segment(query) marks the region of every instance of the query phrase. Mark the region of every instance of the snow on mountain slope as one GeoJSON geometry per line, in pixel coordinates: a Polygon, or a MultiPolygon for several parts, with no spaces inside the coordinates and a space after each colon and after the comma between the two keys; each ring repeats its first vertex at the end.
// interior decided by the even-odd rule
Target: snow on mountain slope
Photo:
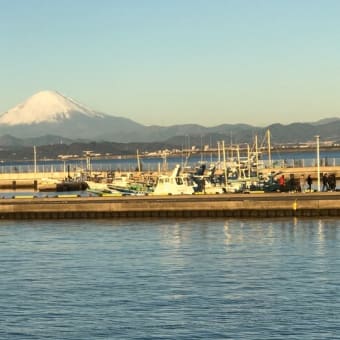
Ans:
{"type": "Polygon", "coordinates": [[[32,96],[23,103],[18,105],[12,109],[0,116],[0,123],[10,125],[14,125],[29,124],[27,125],[49,122],[56,122],[70,118],[75,113],[82,114],[89,117],[101,117],[103,116],[77,102],[55,91],[41,91],[32,96]]]}

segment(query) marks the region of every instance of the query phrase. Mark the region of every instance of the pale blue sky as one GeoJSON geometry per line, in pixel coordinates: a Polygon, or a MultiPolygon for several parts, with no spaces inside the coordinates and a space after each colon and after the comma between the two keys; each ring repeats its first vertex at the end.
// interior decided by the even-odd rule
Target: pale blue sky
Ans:
{"type": "Polygon", "coordinates": [[[315,121],[327,117],[340,116],[340,1],[330,0],[158,0],[0,0],[0,70],[0,114],[41,90],[56,90],[98,111],[129,118],[147,125],[165,125],[195,123],[210,126],[226,123],[245,123],[262,126],[278,122],[285,124],[297,121],[315,121]]]}

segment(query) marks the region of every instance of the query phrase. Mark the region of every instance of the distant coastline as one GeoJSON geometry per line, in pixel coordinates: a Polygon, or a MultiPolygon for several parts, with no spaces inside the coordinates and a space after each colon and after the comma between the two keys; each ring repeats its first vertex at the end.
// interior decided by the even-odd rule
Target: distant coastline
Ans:
{"type": "MultiPolygon", "coordinates": [[[[155,152],[145,153],[140,152],[139,157],[142,159],[154,159],[165,158],[169,159],[178,158],[185,158],[198,157],[203,154],[205,158],[209,155],[217,156],[219,151],[215,148],[211,149],[207,150],[194,149],[194,150],[189,149],[172,151],[167,149],[159,150],[156,154],[155,152]]],[[[316,152],[316,147],[308,146],[310,147],[300,147],[296,146],[292,147],[282,146],[274,146],[270,148],[273,156],[275,153],[284,154],[310,154],[316,152]]],[[[121,154],[92,154],[88,156],[91,160],[128,160],[137,159],[136,152],[131,151],[131,153],[121,154]]],[[[43,162],[57,162],[80,161],[86,160],[87,156],[85,155],[65,155],[62,157],[38,157],[38,161],[43,162]]],[[[0,164],[23,162],[28,163],[33,162],[33,153],[31,157],[23,158],[0,159],[0,164]]],[[[340,146],[320,146],[320,153],[331,152],[340,152],[340,146]]],[[[268,156],[268,148],[259,148],[259,153],[268,156]]],[[[228,150],[228,146],[226,146],[226,150],[228,150]]]]}

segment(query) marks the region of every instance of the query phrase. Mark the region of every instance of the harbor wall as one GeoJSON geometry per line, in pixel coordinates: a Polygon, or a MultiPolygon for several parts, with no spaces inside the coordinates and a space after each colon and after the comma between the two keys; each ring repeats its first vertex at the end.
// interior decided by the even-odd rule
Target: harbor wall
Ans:
{"type": "Polygon", "coordinates": [[[113,218],[199,218],[208,217],[213,218],[217,217],[240,218],[297,217],[340,216],[340,194],[335,193],[285,194],[234,194],[212,195],[156,196],[138,197],[77,197],[70,195],[60,195],[56,198],[42,198],[22,197],[0,200],[0,219],[72,219],[113,218]]]}

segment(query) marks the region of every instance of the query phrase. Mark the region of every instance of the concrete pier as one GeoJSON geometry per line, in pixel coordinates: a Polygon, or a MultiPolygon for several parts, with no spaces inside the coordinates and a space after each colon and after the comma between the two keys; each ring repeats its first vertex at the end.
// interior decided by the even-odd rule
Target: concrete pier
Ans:
{"type": "Polygon", "coordinates": [[[43,198],[21,197],[0,200],[0,219],[84,219],[107,218],[200,218],[208,217],[213,218],[253,218],[312,217],[340,216],[340,193],[302,193],[290,194],[284,193],[262,194],[233,194],[211,195],[158,196],[126,197],[70,197],[66,195],[55,198],[43,198]]]}

